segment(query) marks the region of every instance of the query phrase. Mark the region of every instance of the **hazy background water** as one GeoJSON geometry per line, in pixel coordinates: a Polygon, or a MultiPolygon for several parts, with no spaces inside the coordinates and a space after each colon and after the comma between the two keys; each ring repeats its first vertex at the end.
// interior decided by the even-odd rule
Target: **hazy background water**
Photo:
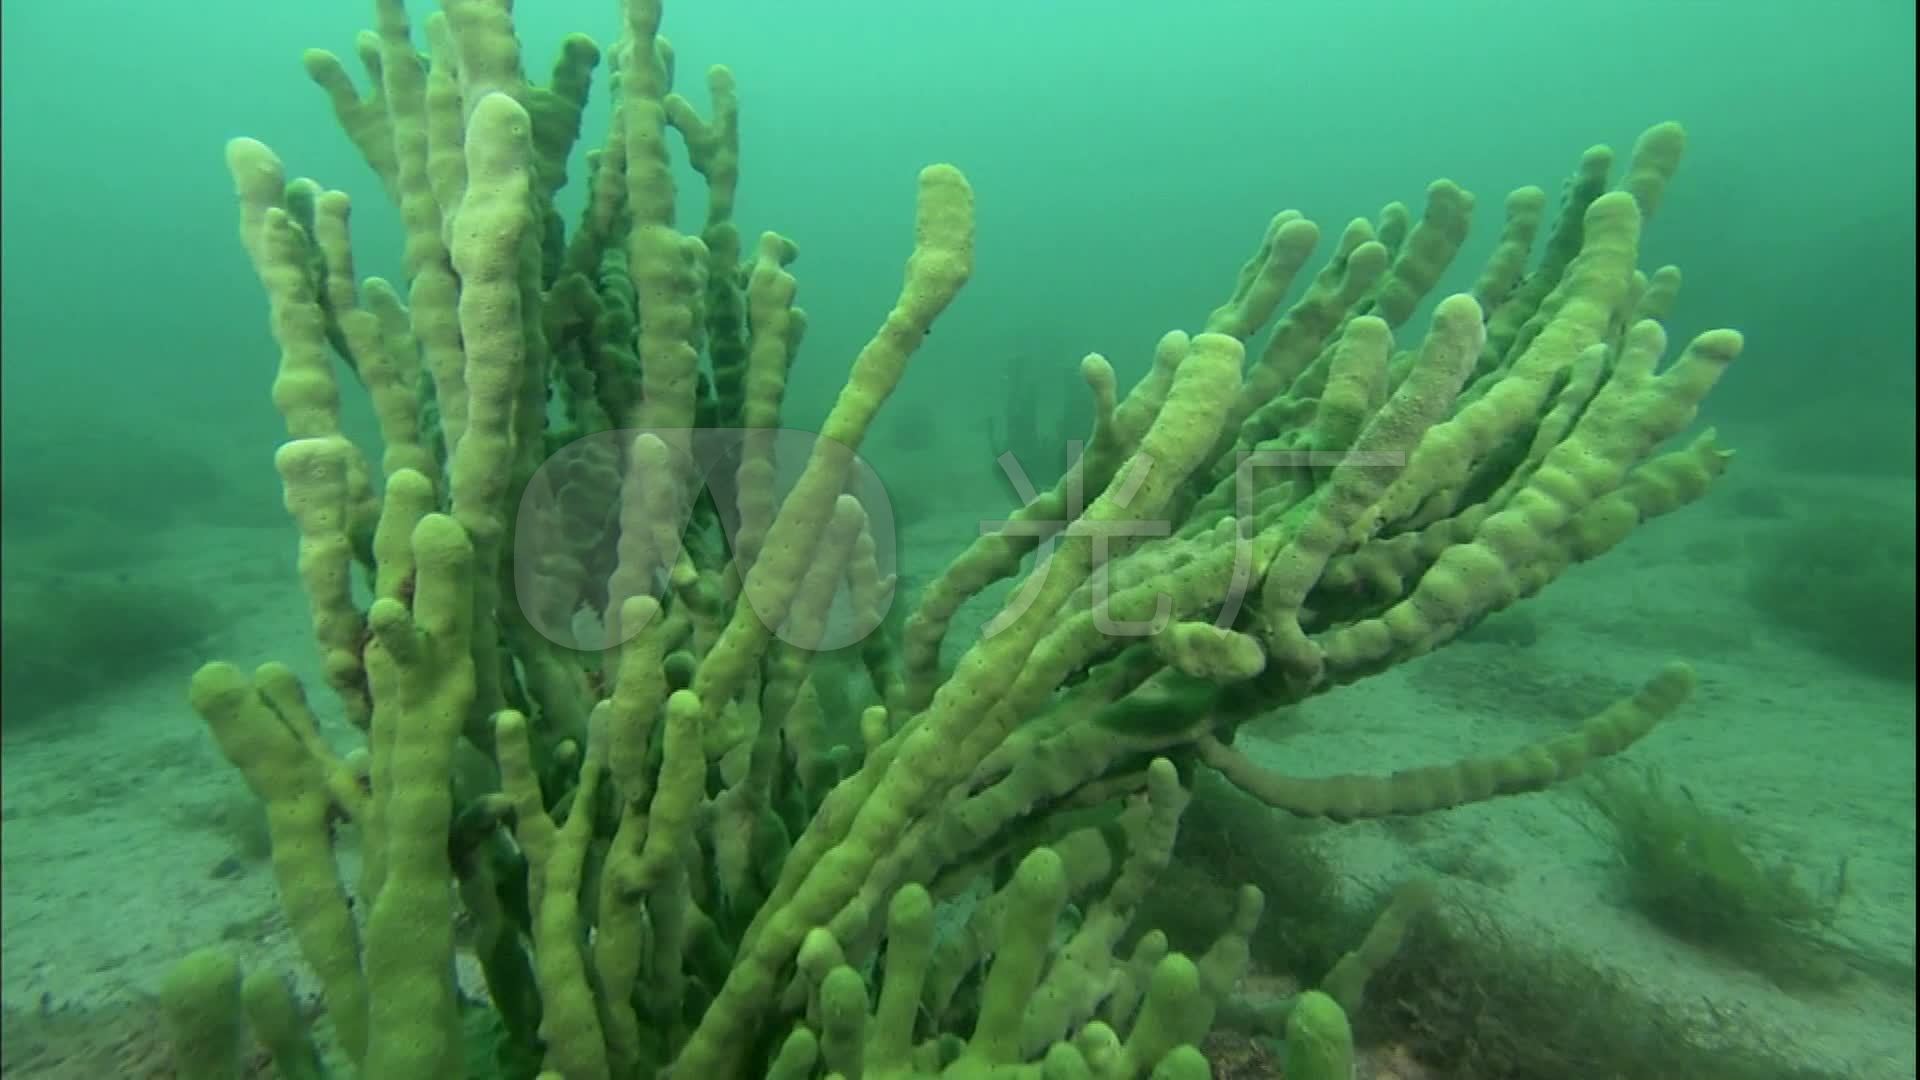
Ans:
{"type": "MultiPolygon", "coordinates": [[[[1712,323],[1743,328],[1751,348],[1712,408],[1786,423],[1841,397],[1868,410],[1864,423],[1911,421],[1914,264],[1914,9],[1895,0],[1802,3],[1265,3],[1248,0],[930,4],[737,2],[667,5],[683,92],[702,101],[701,73],[713,62],[733,66],[744,102],[741,222],[748,235],[774,227],[802,243],[802,298],[814,317],[797,390],[797,419],[818,406],[892,294],[908,240],[914,170],[933,160],[961,165],[979,192],[977,278],[917,366],[906,394],[949,403],[1017,352],[1073,361],[1086,350],[1106,351],[1127,375],[1168,327],[1190,326],[1219,300],[1271,212],[1297,206],[1329,231],[1396,198],[1417,208],[1426,182],[1446,175],[1479,195],[1478,228],[1451,281],[1463,288],[1495,234],[1504,193],[1529,182],[1554,191],[1586,145],[1607,141],[1623,151],[1646,125],[1679,118],[1692,135],[1685,169],[1647,242],[1646,264],[1677,261],[1688,274],[1675,336],[1712,323]]],[[[360,272],[397,274],[397,217],[299,69],[302,49],[322,46],[352,60],[353,29],[371,22],[370,4],[72,2],[5,6],[4,383],[7,421],[82,426],[101,437],[218,410],[218,427],[195,426],[195,437],[263,463],[280,427],[264,396],[275,356],[255,280],[239,249],[221,145],[241,133],[275,146],[291,170],[353,193],[360,272]]],[[[578,30],[610,43],[618,22],[612,3],[520,4],[528,71],[543,74],[563,33],[578,30]]],[[[601,132],[606,99],[597,95],[584,130],[601,132]]]]}

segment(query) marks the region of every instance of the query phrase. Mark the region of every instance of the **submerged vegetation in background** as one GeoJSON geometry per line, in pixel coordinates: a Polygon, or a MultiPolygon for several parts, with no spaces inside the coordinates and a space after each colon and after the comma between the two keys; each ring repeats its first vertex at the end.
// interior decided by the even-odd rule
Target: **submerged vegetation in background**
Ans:
{"type": "Polygon", "coordinates": [[[1802,1052],[1786,1045],[1767,1018],[1675,1009],[1648,1000],[1644,980],[1600,964],[1572,948],[1523,938],[1502,922],[1465,904],[1440,904],[1415,914],[1394,957],[1372,979],[1367,997],[1373,1007],[1360,1026],[1363,1039],[1401,1041],[1433,1080],[1679,1080],[1842,1080],[1850,1074],[1800,1064],[1802,1052]]]}
{"type": "Polygon", "coordinates": [[[1765,857],[1755,827],[1701,805],[1686,788],[1669,783],[1651,768],[1600,769],[1583,787],[1590,805],[1600,814],[1617,858],[1619,876],[1632,909],[1679,938],[1714,951],[1783,982],[1826,984],[1844,978],[1845,964],[1830,929],[1846,884],[1844,858],[1827,888],[1817,890],[1804,883],[1804,874],[1790,863],[1765,857]]]}
{"type": "Polygon", "coordinates": [[[1916,672],[1916,544],[1913,515],[1850,505],[1830,513],[1824,509],[1750,544],[1747,592],[1750,602],[1778,628],[1821,652],[1870,675],[1913,682],[1916,672]]]}
{"type": "Polygon", "coordinates": [[[132,578],[124,574],[35,573],[10,567],[0,598],[0,684],[4,685],[4,722],[13,733],[45,720],[50,714],[169,671],[185,657],[204,648],[226,628],[226,614],[200,590],[184,584],[132,578]]]}

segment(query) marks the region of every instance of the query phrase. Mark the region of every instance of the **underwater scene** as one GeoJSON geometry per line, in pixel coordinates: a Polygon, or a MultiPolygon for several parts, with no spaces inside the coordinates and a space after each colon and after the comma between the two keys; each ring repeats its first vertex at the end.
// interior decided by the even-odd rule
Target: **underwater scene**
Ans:
{"type": "Polygon", "coordinates": [[[303,5],[69,3],[4,7],[0,710],[0,1077],[60,1080],[1909,1080],[1916,1075],[1915,15],[1911,5],[1192,0],[1187,3],[375,0],[303,5]]]}

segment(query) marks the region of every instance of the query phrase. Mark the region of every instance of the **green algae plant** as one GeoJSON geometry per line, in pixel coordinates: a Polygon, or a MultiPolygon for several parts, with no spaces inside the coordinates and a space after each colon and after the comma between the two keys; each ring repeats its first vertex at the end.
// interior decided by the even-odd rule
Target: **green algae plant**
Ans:
{"type": "MultiPolygon", "coordinates": [[[[951,164],[922,170],[903,283],[814,437],[779,431],[790,368],[803,340],[793,241],[772,232],[747,243],[734,220],[741,98],[728,68],[707,71],[708,116],[678,93],[659,0],[623,0],[608,129],[589,162],[584,210],[569,224],[556,207],[602,50],[571,35],[544,85],[527,79],[507,0],[447,0],[417,35],[402,0],[376,0],[377,27],[359,40],[368,91],[322,51],[305,62],[405,223],[405,280],[355,279],[347,194],[287,175],[273,151],[247,138],[229,144],[244,246],[266,290],[281,357],[273,394],[289,436],[276,455],[328,695],[311,699],[287,666],[206,665],[189,698],[268,813],[274,875],[343,1067],[375,1080],[453,1080],[469,1073],[474,1029],[501,1076],[589,1080],[948,1076],[1206,1077],[1200,1043],[1246,963],[1266,897],[1244,886],[1212,941],[1187,953],[1120,942],[1172,850],[1196,772],[1211,771],[1278,812],[1337,821],[1424,813],[1546,788],[1631,745],[1685,701],[1694,678],[1679,662],[1566,732],[1516,749],[1378,775],[1290,777],[1258,764],[1233,742],[1240,723],[1421,657],[1707,491],[1730,459],[1709,431],[1667,450],[1743,345],[1733,330],[1706,331],[1665,362],[1677,269],[1638,270],[1640,236],[1678,167],[1686,135],[1670,122],[1642,134],[1616,184],[1607,147],[1584,153],[1555,212],[1535,186],[1508,195],[1500,239],[1470,291],[1438,299],[1423,334],[1408,327],[1462,246],[1476,199],[1453,181],[1433,182],[1418,215],[1399,203],[1346,225],[1296,296],[1321,230],[1295,210],[1276,214],[1220,306],[1154,345],[1151,370],[1124,393],[1105,357],[1080,363],[1093,413],[1085,448],[1063,475],[925,584],[896,633],[886,629],[894,585],[861,500],[860,445],[922,342],[973,273],[974,189],[951,164]],[[875,701],[855,717],[825,717],[812,659],[866,636],[858,655],[875,701]],[[691,233],[677,224],[672,135],[705,185],[706,214],[691,233]],[[342,434],[345,386],[370,398],[384,445],[370,454],[342,434]],[[455,985],[456,913],[467,922],[487,992],[478,1006],[455,985]],[[318,735],[323,707],[365,732],[365,748],[341,755],[318,735]],[[977,633],[957,617],[985,589],[1019,581],[977,633]],[[343,818],[363,850],[357,881],[344,881],[331,844],[343,818]],[[464,750],[484,752],[497,776],[458,768],[464,750]]],[[[196,1075],[229,1076],[245,1017],[287,1071],[312,1075],[315,1047],[277,972],[247,975],[218,950],[187,959],[165,995],[196,1075]]],[[[1352,1052],[1340,994],[1307,994],[1290,1015],[1302,1080],[1335,1075],[1352,1052]]],[[[1397,937],[1396,922],[1352,945],[1327,978],[1352,990],[1397,937]]]]}

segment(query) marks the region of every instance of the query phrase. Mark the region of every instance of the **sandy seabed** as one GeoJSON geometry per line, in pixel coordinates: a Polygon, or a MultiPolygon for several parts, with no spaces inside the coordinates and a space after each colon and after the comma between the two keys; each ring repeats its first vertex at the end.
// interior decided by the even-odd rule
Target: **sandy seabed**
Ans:
{"type": "MultiPolygon", "coordinates": [[[[1753,822],[1775,850],[1819,880],[1844,857],[1850,884],[1835,927],[1892,965],[1912,965],[1915,948],[1915,687],[1866,677],[1764,622],[1744,600],[1742,562],[1723,551],[1729,533],[1768,526],[1739,518],[1716,499],[1654,525],[1596,564],[1579,568],[1522,608],[1541,633],[1527,648],[1466,643],[1305,704],[1284,747],[1253,734],[1241,744],[1270,763],[1300,774],[1392,770],[1525,743],[1551,729],[1547,703],[1586,688],[1604,703],[1677,656],[1695,666],[1701,683],[1691,703],[1632,752],[1715,808],[1753,822]]],[[[60,715],[8,727],[0,760],[0,895],[4,1070],[8,1077],[80,1076],[106,1053],[133,1077],[156,1053],[148,1001],[168,965],[192,948],[224,941],[248,964],[301,969],[264,862],[240,854],[231,822],[246,791],[182,699],[190,660],[178,668],[60,715]]],[[[1859,1080],[1915,1076],[1914,990],[1873,981],[1796,995],[1666,936],[1621,906],[1606,847],[1576,793],[1550,792],[1436,815],[1415,833],[1362,823],[1333,834],[1336,861],[1359,887],[1383,886],[1469,848],[1483,872],[1455,886],[1512,930],[1577,948],[1642,985],[1651,1007],[1750,1019],[1768,1030],[1776,1048],[1859,1080]]],[[[317,688],[303,603],[289,587],[291,546],[278,530],[231,530],[181,538],[161,572],[205,588],[228,614],[228,630],[206,650],[244,665],[285,658],[317,688]]],[[[935,567],[976,529],[974,514],[923,523],[902,551],[910,577],[935,567]]],[[[1905,484],[1875,497],[1912,501],[1905,484]]]]}

